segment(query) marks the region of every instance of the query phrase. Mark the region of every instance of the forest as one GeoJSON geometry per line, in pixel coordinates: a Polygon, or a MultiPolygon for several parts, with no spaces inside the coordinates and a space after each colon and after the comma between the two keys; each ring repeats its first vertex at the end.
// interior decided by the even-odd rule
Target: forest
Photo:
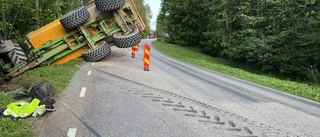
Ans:
{"type": "MultiPolygon", "coordinates": [[[[47,24],[56,19],[58,19],[63,15],[67,13],[73,9],[82,5],[84,5],[91,0],[0,0],[0,31],[2,35],[5,39],[11,39],[18,42],[25,50],[27,46],[23,44],[26,39],[25,35],[47,24]]],[[[149,5],[144,3],[144,0],[133,0],[146,25],[147,29],[143,34],[146,35],[150,28],[150,20],[152,17],[152,13],[149,5]]]]}
{"type": "Polygon", "coordinates": [[[168,33],[170,37],[165,41],[185,46],[193,46],[200,49],[203,52],[211,56],[226,59],[231,61],[248,65],[254,69],[264,73],[278,75],[286,79],[315,84],[320,84],[320,76],[319,72],[320,68],[320,23],[320,1],[314,0],[162,0],[161,7],[157,20],[157,31],[159,34],[168,33]]]}

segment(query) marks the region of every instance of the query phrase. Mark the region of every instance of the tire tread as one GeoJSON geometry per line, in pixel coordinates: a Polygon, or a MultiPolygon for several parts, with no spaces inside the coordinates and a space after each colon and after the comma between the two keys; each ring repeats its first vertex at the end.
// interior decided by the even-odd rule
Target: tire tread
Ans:
{"type": "Polygon", "coordinates": [[[83,6],[70,12],[66,14],[60,18],[60,21],[63,27],[69,30],[74,28],[80,25],[86,21],[86,20],[90,18],[90,14],[86,8],[84,7],[86,6],[83,6]]]}
{"type": "Polygon", "coordinates": [[[103,41],[99,47],[91,51],[87,50],[86,49],[83,53],[83,57],[85,61],[90,62],[97,62],[103,59],[108,56],[111,52],[111,49],[105,41],[103,41]]]}
{"type": "Polygon", "coordinates": [[[12,51],[8,52],[8,56],[10,59],[13,65],[15,66],[22,62],[26,62],[28,60],[26,55],[23,50],[20,46],[20,45],[15,43],[14,45],[14,49],[12,51]]]}
{"type": "Polygon", "coordinates": [[[120,32],[114,34],[113,36],[115,44],[116,47],[121,48],[129,48],[140,43],[141,42],[140,33],[138,30],[139,29],[135,29],[131,34],[122,36],[123,35],[119,35],[120,32]]]}
{"type": "Polygon", "coordinates": [[[116,10],[118,9],[125,4],[125,0],[96,0],[94,1],[96,6],[97,10],[102,11],[107,11],[116,10]]]}

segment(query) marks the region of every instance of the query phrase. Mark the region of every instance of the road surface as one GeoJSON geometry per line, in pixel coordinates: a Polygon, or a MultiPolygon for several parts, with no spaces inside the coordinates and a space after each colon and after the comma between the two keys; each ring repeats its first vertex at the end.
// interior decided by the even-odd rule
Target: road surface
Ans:
{"type": "Polygon", "coordinates": [[[56,96],[57,103],[55,104],[56,112],[48,113],[37,122],[43,126],[37,128],[37,135],[43,137],[69,136],[84,137],[171,137],[179,136],[190,137],[244,136],[248,137],[259,136],[265,137],[284,136],[320,136],[320,104],[315,102],[300,98],[265,87],[199,67],[173,59],[157,51],[151,46],[151,58],[150,71],[143,71],[143,44],[152,42],[152,39],[142,40],[140,49],[135,58],[131,58],[131,50],[112,48],[112,55],[104,60],[95,63],[87,62],[78,71],[65,91],[61,94],[56,96]]]}

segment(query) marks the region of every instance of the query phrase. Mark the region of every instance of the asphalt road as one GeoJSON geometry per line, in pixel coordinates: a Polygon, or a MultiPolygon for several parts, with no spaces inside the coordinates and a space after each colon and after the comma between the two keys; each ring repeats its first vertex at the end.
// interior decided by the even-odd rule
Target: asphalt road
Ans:
{"type": "Polygon", "coordinates": [[[48,113],[38,121],[43,126],[37,129],[38,136],[45,137],[70,136],[83,137],[129,137],[174,137],[178,136],[189,137],[254,136],[272,137],[277,136],[320,136],[320,104],[258,85],[179,61],[162,54],[151,47],[151,58],[150,71],[143,71],[143,45],[153,40],[143,40],[140,49],[135,58],[131,58],[131,50],[112,48],[112,55],[104,60],[96,63],[86,62],[75,75],[67,89],[61,94],[55,97],[57,101],[55,105],[56,112],[48,113]]]}

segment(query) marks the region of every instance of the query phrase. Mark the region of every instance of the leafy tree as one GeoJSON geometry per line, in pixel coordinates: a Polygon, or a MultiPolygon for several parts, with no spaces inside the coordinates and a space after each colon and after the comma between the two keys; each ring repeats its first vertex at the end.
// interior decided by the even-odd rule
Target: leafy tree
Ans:
{"type": "Polygon", "coordinates": [[[170,34],[169,42],[176,43],[183,45],[194,46],[201,48],[204,52],[212,56],[219,57],[249,64],[262,71],[276,73],[293,79],[306,81],[308,79],[312,82],[320,81],[320,76],[319,72],[320,68],[319,62],[320,54],[319,38],[320,28],[319,24],[320,18],[319,12],[320,8],[320,2],[313,0],[249,0],[245,1],[241,0],[233,0],[229,1],[225,0],[162,0],[161,11],[157,20],[157,29],[170,34]]]}
{"type": "Polygon", "coordinates": [[[161,36],[165,33],[166,33],[168,29],[167,28],[168,24],[167,26],[167,17],[168,13],[167,8],[166,4],[167,6],[166,0],[162,0],[161,3],[161,7],[158,15],[157,20],[156,26],[157,34],[161,36]]]}
{"type": "Polygon", "coordinates": [[[143,34],[145,37],[147,34],[150,30],[150,19],[152,18],[152,14],[150,6],[148,4],[144,5],[144,0],[133,0],[135,4],[138,11],[139,12],[142,19],[146,26],[146,29],[144,33],[143,34]]]}
{"type": "Polygon", "coordinates": [[[146,20],[150,27],[150,22],[151,24],[150,20],[151,20],[153,15],[152,14],[151,8],[149,4],[145,4],[146,12],[146,19],[148,20],[146,20]]]}
{"type": "Polygon", "coordinates": [[[305,80],[310,74],[310,68],[312,67],[313,73],[315,68],[319,68],[318,62],[319,56],[319,38],[315,36],[319,35],[319,18],[315,11],[319,8],[319,4],[314,1],[302,1],[291,0],[287,1],[271,1],[267,3],[261,1],[253,3],[253,0],[251,3],[247,2],[247,7],[243,6],[241,29],[236,35],[237,37],[234,42],[233,48],[230,56],[234,59],[254,64],[256,64],[264,71],[271,72],[269,71],[291,76],[292,78],[305,80]],[[249,5],[253,5],[254,3],[257,10],[250,11],[249,5]]]}
{"type": "MultiPolygon", "coordinates": [[[[1,6],[0,13],[2,17],[0,21],[0,30],[7,39],[13,39],[18,41],[21,45],[25,39],[25,35],[32,31],[37,29],[54,20],[57,19],[72,9],[80,5],[81,1],[71,0],[22,0],[18,1],[18,0],[9,1],[5,0],[1,0],[1,6]]],[[[82,0],[82,5],[89,1],[90,0],[82,0]]]]}

